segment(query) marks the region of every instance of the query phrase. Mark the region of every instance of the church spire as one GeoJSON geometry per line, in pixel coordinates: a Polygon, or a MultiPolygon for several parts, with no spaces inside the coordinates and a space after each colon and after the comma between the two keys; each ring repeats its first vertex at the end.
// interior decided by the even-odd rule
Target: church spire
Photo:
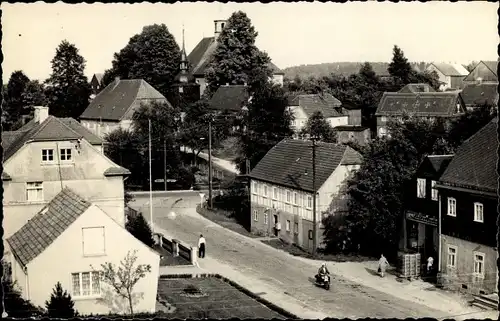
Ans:
{"type": "Polygon", "coordinates": [[[183,82],[187,82],[188,62],[188,61],[185,49],[184,29],[184,25],[183,24],[182,33],[182,40],[181,59],[180,66],[181,76],[180,81],[183,82]]]}

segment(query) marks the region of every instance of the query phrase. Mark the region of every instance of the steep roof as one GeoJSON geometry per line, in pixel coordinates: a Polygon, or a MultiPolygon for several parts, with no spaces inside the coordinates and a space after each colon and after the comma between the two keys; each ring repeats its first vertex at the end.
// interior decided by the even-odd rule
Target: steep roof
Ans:
{"type": "Polygon", "coordinates": [[[104,75],[103,73],[95,73],[93,77],[95,77],[98,82],[101,83],[104,75]]]}
{"type": "Polygon", "coordinates": [[[47,206],[46,206],[20,229],[7,240],[13,252],[21,264],[25,266],[31,261],[39,255],[49,246],[79,217],[92,205],[87,201],[68,188],[65,188],[51,200],[47,206]]]}
{"type": "MultiPolygon", "coordinates": [[[[313,192],[312,171],[312,142],[303,140],[284,139],[272,148],[248,175],[252,178],[287,187],[306,191],[313,192]]],[[[320,188],[339,165],[354,165],[361,164],[361,155],[348,146],[319,142],[318,141],[316,151],[316,190],[320,188]]]]}
{"type": "Polygon", "coordinates": [[[321,112],[325,118],[344,116],[342,113],[334,108],[339,107],[343,104],[339,100],[332,95],[327,93],[328,94],[300,94],[289,98],[289,106],[300,106],[304,111],[308,117],[312,116],[316,112],[321,112]]]}
{"type": "Polygon", "coordinates": [[[441,175],[447,167],[453,158],[454,155],[428,155],[425,160],[429,162],[434,170],[436,174],[441,175]]]}
{"type": "Polygon", "coordinates": [[[22,147],[27,143],[31,141],[58,141],[84,139],[95,146],[103,143],[102,139],[93,134],[72,118],[59,118],[49,115],[47,119],[41,123],[36,123],[33,119],[15,132],[2,132],[2,139],[4,142],[4,161],[8,160],[11,157],[22,147]]]}
{"type": "Polygon", "coordinates": [[[457,105],[460,101],[460,93],[456,91],[451,92],[413,93],[401,93],[385,92],[380,102],[376,112],[376,116],[400,116],[405,112],[419,116],[430,116],[447,117],[454,116],[457,112],[457,105]]]}
{"type": "Polygon", "coordinates": [[[496,193],[498,187],[497,160],[497,150],[498,146],[497,135],[497,128],[498,118],[496,118],[489,123],[466,141],[460,146],[445,172],[440,179],[440,183],[443,185],[473,189],[488,192],[496,193]]]}
{"type": "Polygon", "coordinates": [[[249,93],[246,86],[242,85],[225,85],[219,87],[211,99],[209,104],[210,108],[214,110],[227,111],[241,111],[241,108],[248,102],[249,98],[249,93]]]}
{"type": "Polygon", "coordinates": [[[408,84],[405,86],[400,90],[399,89],[399,93],[414,93],[431,92],[435,92],[435,91],[429,84],[423,83],[410,83],[412,84],[408,84]]]}
{"type": "Polygon", "coordinates": [[[485,104],[494,105],[496,106],[499,97],[498,92],[498,84],[485,83],[483,84],[469,84],[463,89],[461,94],[463,99],[466,106],[480,106],[485,104]]]}
{"type": "Polygon", "coordinates": [[[438,70],[446,76],[467,76],[469,73],[463,66],[458,64],[440,63],[432,63],[438,70]]]}
{"type": "Polygon", "coordinates": [[[269,66],[273,73],[274,74],[279,74],[284,75],[284,72],[276,66],[273,62],[269,62],[268,66],[269,66]]]}
{"type": "Polygon", "coordinates": [[[115,80],[106,87],[91,101],[89,105],[79,118],[84,119],[102,120],[113,121],[119,121],[125,118],[131,118],[134,112],[133,107],[136,100],[142,100],[146,101],[155,100],[169,103],[164,96],[144,80],[140,79],[132,79],[130,80],[115,80]]]}
{"type": "Polygon", "coordinates": [[[483,63],[496,75],[494,76],[497,76],[498,66],[498,61],[480,61],[483,63]]]}

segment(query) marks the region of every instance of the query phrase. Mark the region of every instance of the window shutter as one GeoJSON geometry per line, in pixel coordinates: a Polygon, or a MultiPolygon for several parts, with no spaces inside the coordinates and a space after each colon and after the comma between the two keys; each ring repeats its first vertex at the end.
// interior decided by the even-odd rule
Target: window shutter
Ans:
{"type": "Polygon", "coordinates": [[[82,228],[83,254],[84,256],[99,255],[105,255],[105,240],[104,227],[93,227],[89,228],[82,228]]]}

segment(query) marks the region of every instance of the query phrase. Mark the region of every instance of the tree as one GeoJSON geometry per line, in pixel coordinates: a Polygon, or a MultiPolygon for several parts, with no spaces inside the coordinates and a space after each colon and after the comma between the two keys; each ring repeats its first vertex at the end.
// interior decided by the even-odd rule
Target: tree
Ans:
{"type": "MultiPolygon", "coordinates": [[[[17,283],[12,281],[10,278],[6,278],[5,275],[2,278],[3,295],[4,313],[7,313],[8,317],[19,318],[42,317],[44,312],[42,308],[34,305],[28,300],[23,299],[21,292],[18,287],[17,283]]],[[[3,260],[2,261],[2,265],[8,264],[3,260]]]]}
{"type": "Polygon", "coordinates": [[[336,133],[330,125],[325,119],[323,115],[320,111],[316,111],[307,121],[304,127],[301,131],[299,136],[303,138],[315,138],[321,141],[332,143],[336,143],[337,141],[336,133]]]}
{"type": "Polygon", "coordinates": [[[258,34],[252,25],[250,20],[244,12],[239,11],[232,14],[218,38],[218,44],[212,56],[205,73],[205,78],[208,84],[207,90],[208,96],[216,91],[219,86],[227,83],[232,84],[242,84],[246,83],[253,87],[255,82],[261,82],[263,78],[267,78],[271,76],[272,72],[268,65],[270,59],[266,53],[259,50],[255,45],[255,40],[258,34]]]}
{"type": "Polygon", "coordinates": [[[18,129],[16,128],[11,128],[14,124],[20,120],[20,118],[23,114],[23,101],[22,96],[30,80],[22,71],[19,70],[12,73],[7,85],[6,90],[4,93],[4,103],[3,108],[5,111],[5,125],[12,130],[18,129]]]}
{"type": "Polygon", "coordinates": [[[62,284],[58,281],[51,295],[50,300],[46,301],[45,304],[48,314],[49,318],[71,318],[76,316],[78,314],[74,308],[74,303],[72,299],[70,294],[68,294],[66,290],[63,291],[62,284]]]}
{"type": "Polygon", "coordinates": [[[171,86],[174,82],[174,79],[179,70],[181,55],[179,46],[165,24],[153,24],[143,28],[141,33],[131,37],[127,45],[117,53],[114,54],[114,58],[111,70],[106,71],[103,79],[104,85],[109,84],[117,76],[123,79],[144,79],[166,97],[171,86]]]}
{"type": "Polygon", "coordinates": [[[410,83],[411,75],[413,69],[407,59],[404,55],[404,53],[396,44],[393,48],[393,57],[391,62],[388,68],[389,73],[394,79],[396,83],[403,85],[410,83]]]}
{"type": "Polygon", "coordinates": [[[50,113],[57,117],[69,117],[78,118],[88,105],[91,91],[90,85],[87,78],[84,74],[86,62],[75,45],[63,40],[56,50],[56,54],[52,61],[52,73],[46,82],[47,86],[47,95],[49,103],[50,113]]]}
{"type": "Polygon", "coordinates": [[[102,264],[100,273],[102,281],[110,286],[112,291],[121,298],[126,300],[128,305],[130,315],[134,315],[134,305],[137,300],[142,299],[143,293],[135,293],[134,290],[135,285],[143,278],[146,277],[146,274],[151,272],[151,266],[148,264],[136,264],[137,260],[137,250],[128,252],[125,258],[121,261],[119,266],[109,262],[102,264]]]}
{"type": "Polygon", "coordinates": [[[43,85],[37,81],[29,81],[22,95],[23,109],[23,115],[29,116],[29,119],[33,118],[34,108],[36,106],[45,106],[47,103],[47,99],[43,85]]]}
{"type": "Polygon", "coordinates": [[[149,224],[148,224],[143,215],[140,212],[137,216],[129,217],[125,227],[129,233],[130,233],[139,240],[150,247],[152,247],[155,243],[152,235],[152,231],[149,224]]]}
{"type": "Polygon", "coordinates": [[[250,168],[254,167],[271,148],[284,138],[293,136],[293,130],[290,126],[294,116],[287,110],[288,101],[282,88],[270,83],[263,83],[260,88],[256,88],[248,107],[248,112],[245,122],[247,128],[241,135],[238,143],[241,154],[234,160],[240,172],[245,173],[247,159],[250,163],[250,168]]]}

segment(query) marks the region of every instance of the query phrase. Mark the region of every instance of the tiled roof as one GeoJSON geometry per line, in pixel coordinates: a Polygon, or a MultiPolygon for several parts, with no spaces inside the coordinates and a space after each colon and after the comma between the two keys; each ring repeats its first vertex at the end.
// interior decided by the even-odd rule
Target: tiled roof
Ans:
{"type": "Polygon", "coordinates": [[[449,117],[455,115],[457,112],[457,105],[460,101],[460,94],[457,90],[452,92],[444,92],[422,93],[415,94],[411,93],[401,93],[385,92],[380,102],[376,112],[376,116],[400,116],[405,112],[419,116],[428,116],[449,117]]]}
{"type": "Polygon", "coordinates": [[[120,167],[111,167],[107,169],[104,173],[104,176],[118,176],[129,175],[131,174],[130,171],[124,168],[119,166],[120,167]]]}
{"type": "Polygon", "coordinates": [[[469,84],[463,89],[461,94],[463,99],[466,106],[480,106],[486,104],[492,105],[496,105],[498,101],[498,84],[492,84],[486,83],[484,84],[469,84]]]}
{"type": "Polygon", "coordinates": [[[366,127],[358,125],[339,125],[341,126],[336,126],[335,125],[334,130],[339,131],[363,131],[369,128],[367,127],[366,127]]]}
{"type": "Polygon", "coordinates": [[[273,74],[283,74],[284,76],[284,72],[276,66],[273,62],[269,62],[268,67],[272,70],[273,74]]]}
{"type": "MultiPolygon", "coordinates": [[[[284,139],[272,148],[248,175],[252,178],[287,187],[306,191],[313,192],[312,171],[312,141],[289,139],[284,139]]],[[[335,170],[341,164],[361,164],[361,155],[349,147],[330,143],[318,142],[316,150],[316,189],[318,190],[335,170]]]]}
{"type": "Polygon", "coordinates": [[[433,65],[442,73],[446,76],[466,76],[470,73],[461,65],[456,64],[440,63],[434,63],[431,65],[433,65]]]}
{"type": "Polygon", "coordinates": [[[20,229],[7,240],[13,252],[22,265],[26,266],[29,262],[38,256],[60,236],[73,222],[91,206],[91,203],[85,200],[68,188],[65,188],[50,201],[49,204],[31,219],[20,229]]]}
{"type": "Polygon", "coordinates": [[[84,139],[88,141],[92,144],[102,144],[102,140],[87,130],[75,120],[71,118],[59,118],[49,115],[47,119],[41,123],[36,123],[33,119],[15,132],[2,132],[2,140],[4,140],[8,143],[4,145],[4,162],[12,156],[23,146],[30,141],[38,141],[71,140],[84,139]]]}
{"type": "Polygon", "coordinates": [[[460,146],[445,172],[440,179],[440,184],[460,187],[469,188],[496,193],[498,184],[497,163],[497,150],[498,146],[497,133],[497,128],[498,118],[496,118],[489,123],[466,141],[460,146]]]}
{"type": "Polygon", "coordinates": [[[430,155],[426,157],[427,159],[430,163],[437,174],[442,174],[449,164],[453,157],[453,155],[430,155]]]}
{"type": "Polygon", "coordinates": [[[497,75],[498,67],[498,61],[481,61],[496,75],[497,75]]]}
{"type": "Polygon", "coordinates": [[[246,86],[242,85],[225,85],[219,87],[213,96],[210,101],[210,108],[214,110],[227,111],[241,111],[241,108],[248,102],[249,98],[249,94],[246,86]]]}
{"type": "Polygon", "coordinates": [[[341,106],[341,102],[336,98],[330,94],[308,94],[304,95],[300,94],[289,98],[289,106],[300,106],[304,111],[308,117],[312,116],[316,112],[321,112],[325,118],[345,116],[334,108],[341,106]]]}
{"type": "Polygon", "coordinates": [[[144,80],[140,79],[133,79],[131,80],[115,80],[106,87],[91,101],[89,105],[79,118],[82,119],[104,120],[113,121],[119,121],[123,119],[127,119],[132,117],[134,111],[132,108],[136,100],[142,100],[146,101],[155,100],[169,103],[164,96],[144,80]]]}
{"type": "Polygon", "coordinates": [[[94,76],[95,76],[97,81],[100,83],[101,83],[104,75],[103,73],[95,73],[94,76]]]}
{"type": "Polygon", "coordinates": [[[431,92],[435,92],[435,91],[429,84],[423,83],[411,83],[413,84],[408,84],[405,86],[400,90],[399,89],[399,93],[414,93],[431,92]]]}

